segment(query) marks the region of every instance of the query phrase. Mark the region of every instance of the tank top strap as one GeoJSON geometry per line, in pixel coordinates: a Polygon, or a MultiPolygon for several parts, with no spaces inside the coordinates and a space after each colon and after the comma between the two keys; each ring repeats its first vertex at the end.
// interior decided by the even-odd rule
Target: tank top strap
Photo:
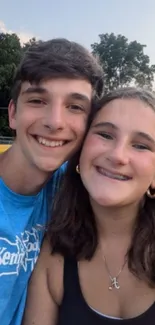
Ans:
{"type": "Polygon", "coordinates": [[[79,285],[78,268],[78,264],[76,260],[76,259],[68,257],[64,258],[64,273],[63,280],[64,288],[64,292],[72,295],[74,293],[78,294],[77,293],[77,289],[79,292],[79,285]]]}

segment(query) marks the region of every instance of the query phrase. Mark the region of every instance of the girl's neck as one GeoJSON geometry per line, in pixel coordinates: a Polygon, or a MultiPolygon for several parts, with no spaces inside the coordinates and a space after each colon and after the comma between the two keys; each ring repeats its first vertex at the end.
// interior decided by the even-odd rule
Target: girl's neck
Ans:
{"type": "Polygon", "coordinates": [[[139,209],[139,204],[135,203],[134,204],[122,207],[106,207],[100,206],[91,200],[92,209],[93,209],[99,234],[99,236],[105,240],[107,239],[118,238],[120,239],[126,237],[131,238],[134,228],[139,209]]]}

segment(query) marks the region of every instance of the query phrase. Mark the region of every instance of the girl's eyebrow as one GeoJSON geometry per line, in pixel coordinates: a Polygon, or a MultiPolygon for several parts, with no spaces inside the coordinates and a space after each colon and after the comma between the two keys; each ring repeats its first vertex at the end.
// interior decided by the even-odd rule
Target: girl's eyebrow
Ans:
{"type": "Polygon", "coordinates": [[[91,126],[94,128],[98,128],[108,126],[116,130],[119,128],[114,124],[110,122],[100,122],[94,125],[91,126]]]}

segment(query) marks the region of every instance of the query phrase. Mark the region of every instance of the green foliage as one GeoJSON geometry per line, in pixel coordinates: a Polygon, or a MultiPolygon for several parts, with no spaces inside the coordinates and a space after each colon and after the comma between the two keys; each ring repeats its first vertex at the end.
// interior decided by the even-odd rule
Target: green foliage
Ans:
{"type": "Polygon", "coordinates": [[[12,131],[9,127],[8,119],[7,110],[3,111],[5,110],[0,110],[0,137],[10,137],[14,136],[14,131],[12,131]]]}
{"type": "Polygon", "coordinates": [[[110,34],[103,34],[99,35],[100,41],[91,45],[94,54],[98,56],[103,66],[105,74],[105,86],[107,91],[114,89],[120,86],[127,86],[131,84],[138,86],[144,86],[152,88],[152,83],[154,79],[155,65],[150,65],[150,60],[148,55],[144,54],[144,49],[146,45],[141,44],[136,41],[129,42],[125,36],[121,35],[115,35],[112,33],[110,34]]]}
{"type": "Polygon", "coordinates": [[[17,65],[19,63],[21,56],[21,47],[19,39],[16,34],[5,34],[1,33],[0,36],[0,106],[6,106],[8,102],[10,95],[10,89],[12,85],[13,76],[17,65]]]}
{"type": "MultiPolygon", "coordinates": [[[[106,92],[120,86],[126,86],[132,84],[152,88],[152,84],[154,79],[155,65],[150,65],[150,58],[143,52],[146,46],[137,42],[138,41],[129,42],[125,36],[121,35],[116,35],[112,34],[103,34],[99,35],[99,42],[91,45],[93,53],[99,57],[104,69],[105,75],[105,86],[106,92]]],[[[13,78],[15,70],[21,59],[25,51],[33,44],[37,42],[35,38],[30,39],[27,43],[21,46],[19,38],[16,34],[8,34],[0,33],[0,107],[7,107],[10,97],[10,92],[12,85],[13,78]]],[[[8,126],[6,111],[0,109],[0,135],[10,136],[12,133],[8,126]]]]}
{"type": "Polygon", "coordinates": [[[0,106],[7,106],[10,98],[10,92],[14,75],[16,68],[20,61],[24,52],[28,49],[28,47],[36,42],[36,38],[33,38],[27,43],[22,47],[20,43],[20,41],[16,34],[8,34],[0,33],[0,106]]]}
{"type": "MultiPolygon", "coordinates": [[[[0,107],[7,107],[10,99],[10,96],[13,79],[16,68],[20,61],[24,52],[27,50],[30,45],[35,43],[36,39],[34,38],[32,39],[22,47],[20,43],[20,41],[17,35],[15,34],[8,34],[0,33],[0,107]]],[[[9,127],[8,124],[8,120],[7,116],[6,111],[0,109],[0,136],[12,136],[12,132],[9,127]]]]}
{"type": "Polygon", "coordinates": [[[30,46],[37,43],[36,38],[33,37],[33,38],[28,41],[28,42],[24,44],[22,50],[23,52],[27,51],[30,46]]]}

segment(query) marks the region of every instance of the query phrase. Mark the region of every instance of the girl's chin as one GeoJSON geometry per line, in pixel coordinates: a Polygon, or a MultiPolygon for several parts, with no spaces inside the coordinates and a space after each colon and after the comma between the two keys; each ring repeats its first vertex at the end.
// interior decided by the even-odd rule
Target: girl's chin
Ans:
{"type": "Polygon", "coordinates": [[[121,207],[121,201],[117,200],[118,201],[111,199],[113,198],[103,198],[95,197],[91,199],[96,203],[94,204],[97,204],[103,207],[110,207],[108,208],[118,206],[120,205],[121,207]]]}

